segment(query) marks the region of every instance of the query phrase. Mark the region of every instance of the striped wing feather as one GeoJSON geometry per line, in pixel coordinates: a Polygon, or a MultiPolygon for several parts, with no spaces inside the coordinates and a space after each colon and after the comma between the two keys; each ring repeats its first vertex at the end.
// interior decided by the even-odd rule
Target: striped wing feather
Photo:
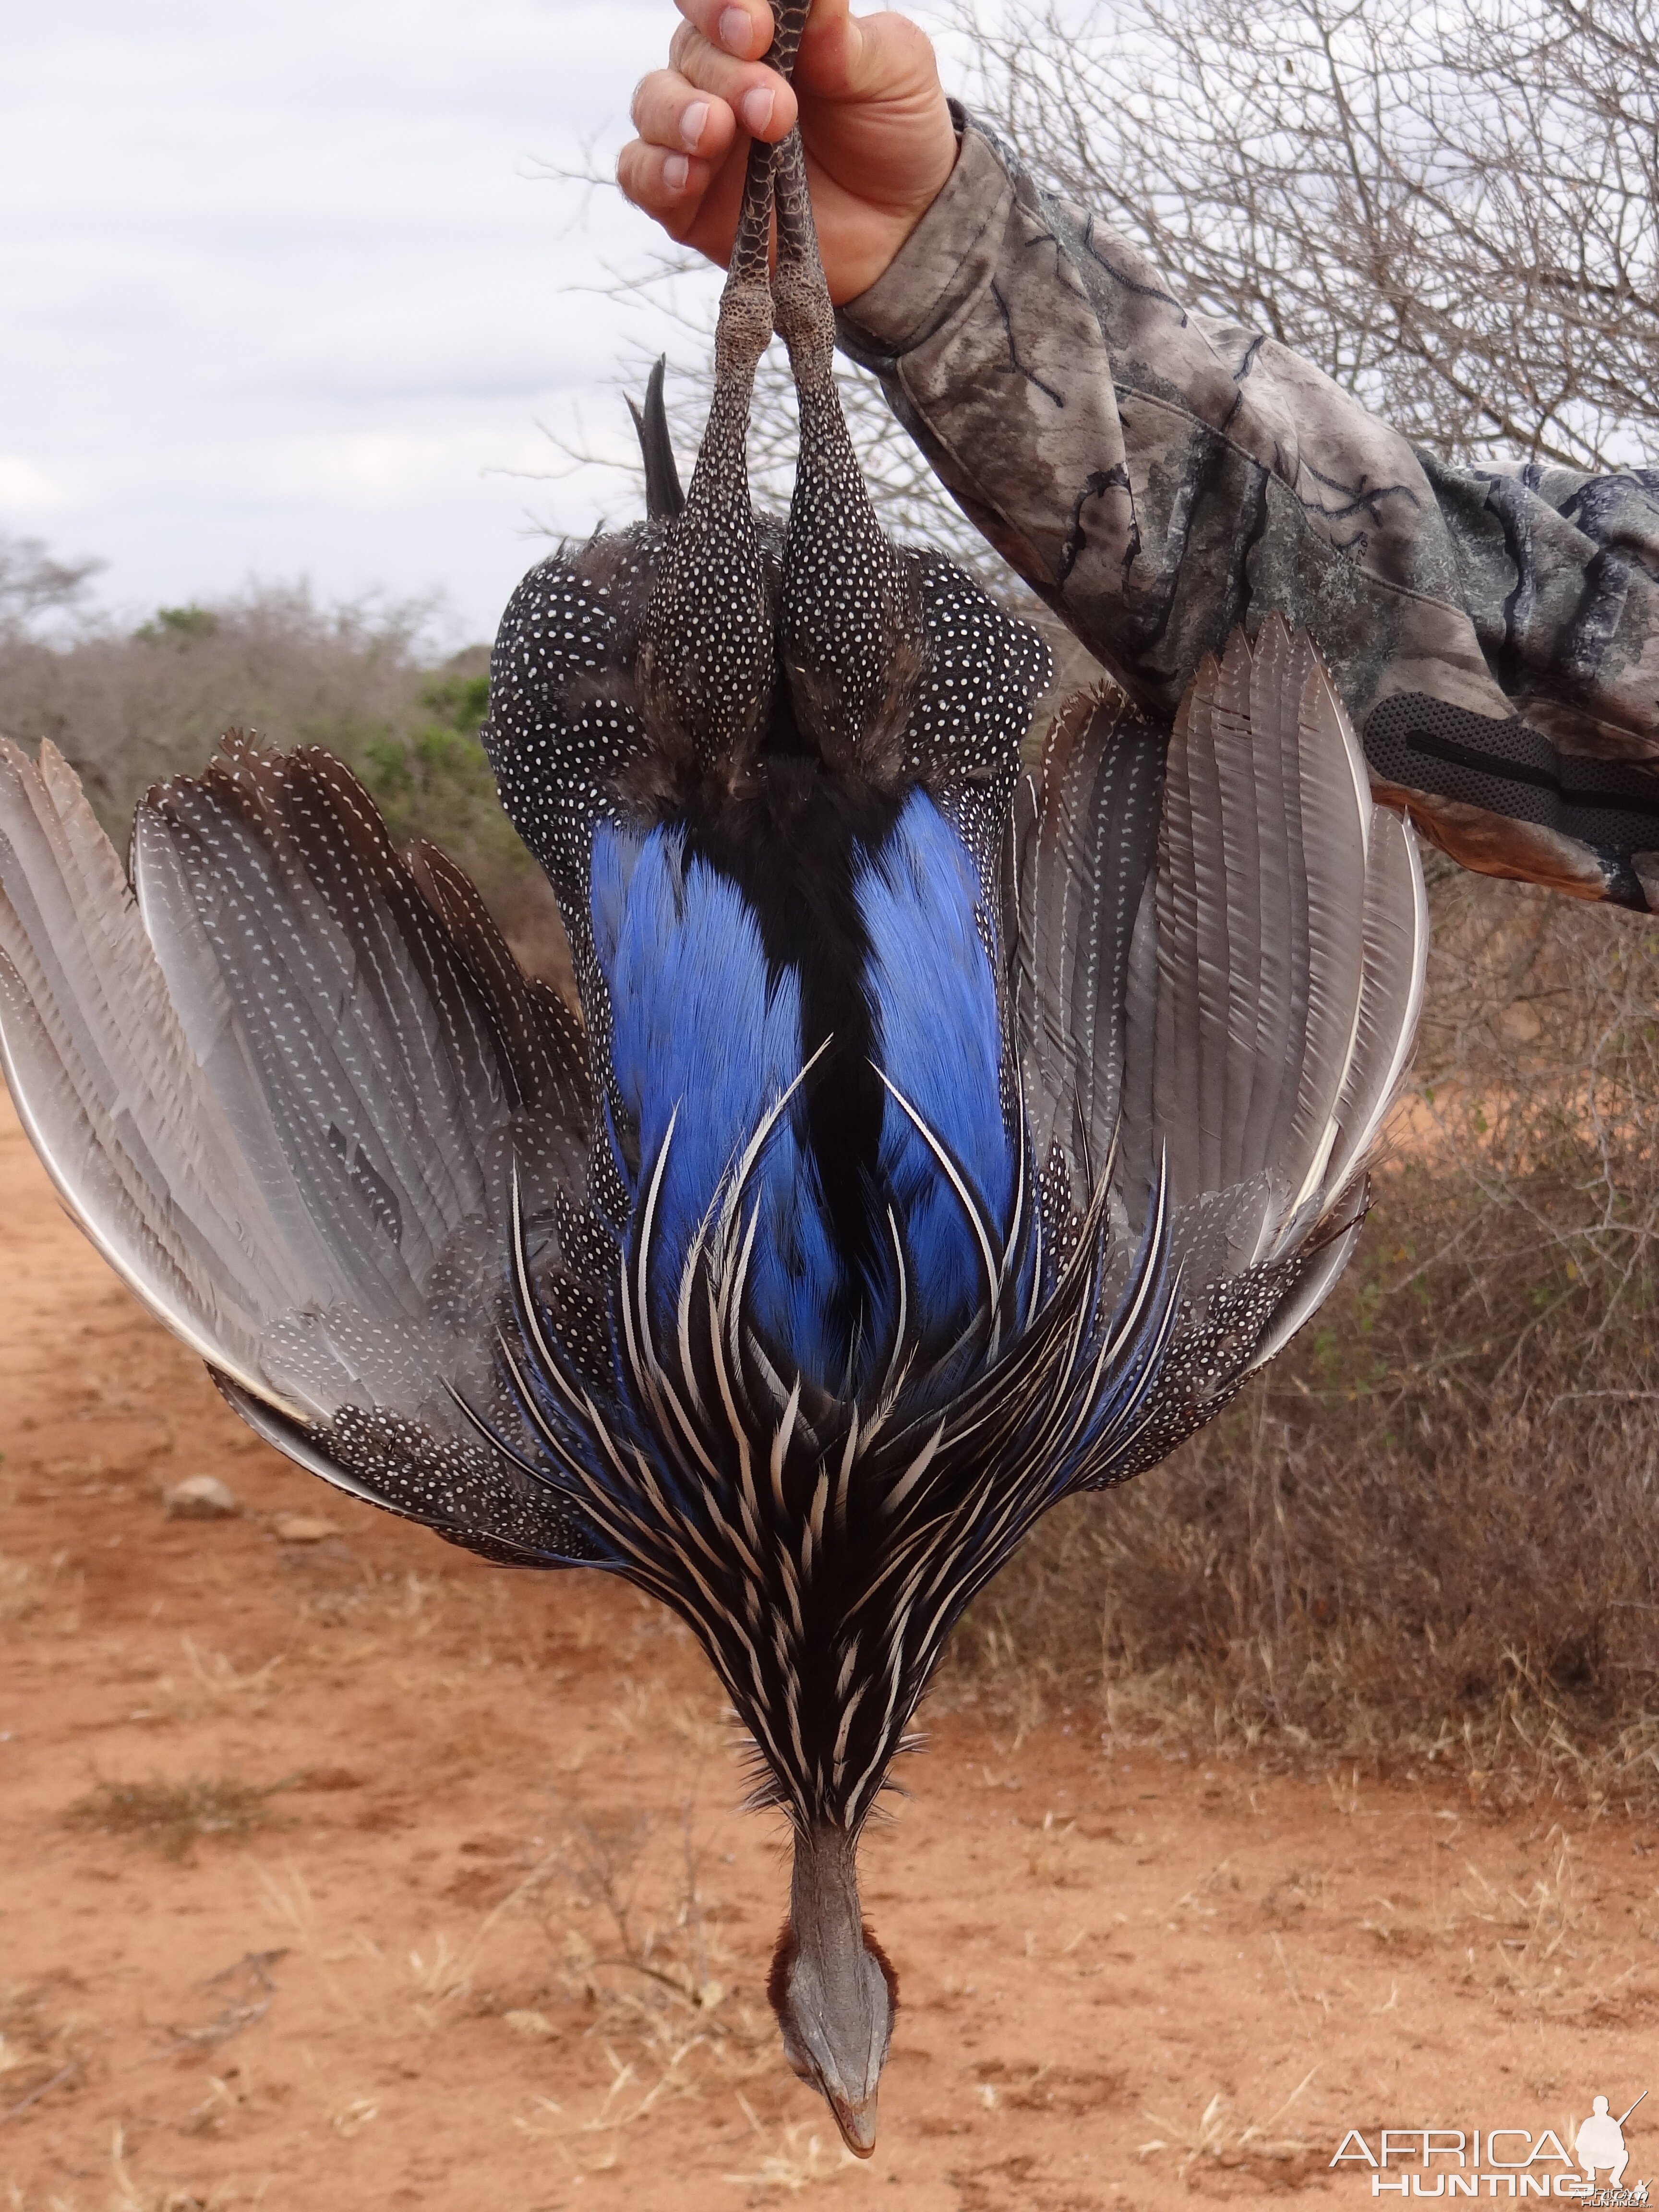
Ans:
{"type": "Polygon", "coordinates": [[[1378,806],[1374,812],[1367,860],[1364,982],[1352,1059],[1337,1111],[1338,1133],[1326,1176],[1327,1187],[1339,1190],[1362,1166],[1374,1147],[1406,1070],[1422,1006],[1429,927],[1425,886],[1411,832],[1402,817],[1378,806]]]}
{"type": "Polygon", "coordinates": [[[1352,1253],[1368,1194],[1364,1166],[1374,1150],[1407,1064],[1423,1001],[1429,919],[1424,884],[1410,830],[1401,817],[1378,806],[1372,814],[1367,860],[1364,932],[1364,975],[1348,1075],[1335,1109],[1334,1144],[1323,1177],[1323,1190],[1338,1194],[1329,1215],[1352,1217],[1352,1227],[1340,1228],[1326,1218],[1326,1243],[1273,1317],[1250,1363],[1255,1368],[1271,1359],[1322,1303],[1352,1253]]]}
{"type": "Polygon", "coordinates": [[[239,1192],[237,1139],[189,1048],[126,880],[71,771],[49,744],[36,769],[14,745],[0,751],[0,1049],[20,1115],[67,1207],[130,1287],[188,1344],[249,1387],[264,1387],[257,1350],[264,1316],[304,1295],[279,1238],[265,1195],[256,1187],[239,1192]]]}
{"type": "MultiPolygon", "coordinates": [[[[207,1361],[239,1409],[302,1462],[359,1494],[515,1557],[538,1548],[499,1457],[478,1449],[453,1389],[492,1402],[489,1346],[501,1296],[514,1165],[544,1270],[559,1265],[557,1212],[580,1216],[591,1117],[580,1030],[550,991],[521,975],[473,889],[440,854],[401,860],[362,787],[325,754],[281,757],[235,742],[204,776],[162,786],[141,805],[134,832],[135,893],[64,761],[47,746],[37,768],[13,746],[0,755],[0,1047],[19,1110],[69,1208],[143,1301],[207,1361]],[[388,1455],[392,1424],[407,1450],[388,1455]]],[[[538,1524],[547,1539],[562,1515],[550,1501],[538,1524]]]]}
{"type": "Polygon", "coordinates": [[[1057,716],[1046,744],[1040,781],[1026,780],[1017,817],[1012,992],[1036,1158],[1045,1170],[1057,1155],[1069,1178],[1071,1204],[1080,1209],[1111,1152],[1120,1118],[1133,949],[1141,899],[1156,858],[1164,747],[1162,732],[1139,717],[1114,690],[1082,695],[1057,716]]]}
{"type": "MultiPolygon", "coordinates": [[[[1173,1242],[1190,1296],[1260,1273],[1271,1294],[1248,1327],[1260,1364],[1320,1304],[1347,1257],[1364,1210],[1364,1169],[1405,1067],[1420,1006],[1427,924],[1416,854],[1404,824],[1373,807],[1357,740],[1310,642],[1271,616],[1254,644],[1237,630],[1220,659],[1206,658],[1184,698],[1167,749],[1155,849],[1144,834],[1121,776],[1122,719],[1073,711],[1055,727],[1019,841],[1015,1008],[1028,1097],[1039,1127],[1064,1148],[1071,1127],[1089,1130],[1098,1172],[1116,1135],[1114,1175],[1127,1223],[1140,1222],[1161,1161],[1173,1215],[1173,1242]]],[[[1074,1145],[1067,1160],[1075,1190],[1083,1176],[1074,1145]]]]}

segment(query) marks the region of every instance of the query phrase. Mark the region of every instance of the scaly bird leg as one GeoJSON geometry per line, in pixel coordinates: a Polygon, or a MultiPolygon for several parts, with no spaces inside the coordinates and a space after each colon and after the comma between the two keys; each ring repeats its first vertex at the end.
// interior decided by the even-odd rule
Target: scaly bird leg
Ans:
{"type": "Polygon", "coordinates": [[[914,565],[900,558],[876,518],[842,414],[834,374],[835,320],[821,264],[799,130],[779,149],[775,170],[778,257],[772,288],[777,331],[788,346],[799,406],[799,458],[785,543],[781,641],[798,721],[811,733],[830,764],[883,781],[899,774],[911,702],[925,663],[914,565]]]}
{"type": "Polygon", "coordinates": [[[775,149],[757,140],[750,148],[741,215],[717,323],[714,397],[684,512],[669,527],[645,619],[637,667],[643,711],[653,740],[666,760],[709,773],[731,790],[741,787],[769,719],[776,679],[774,608],[749,490],[745,447],[756,367],[774,331],[769,269],[775,149]]]}

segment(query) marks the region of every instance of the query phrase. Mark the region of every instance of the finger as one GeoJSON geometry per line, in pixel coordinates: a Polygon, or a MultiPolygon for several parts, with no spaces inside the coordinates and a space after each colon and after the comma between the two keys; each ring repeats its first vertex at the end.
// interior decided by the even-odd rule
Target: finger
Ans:
{"type": "Polygon", "coordinates": [[[617,161],[617,181],[625,198],[674,229],[676,216],[693,217],[714,172],[710,161],[636,139],[623,146],[617,161]]]}
{"type": "Polygon", "coordinates": [[[759,60],[771,44],[775,27],[769,0],[676,0],[681,14],[714,48],[741,61],[759,60]]]}
{"type": "Polygon", "coordinates": [[[741,127],[750,135],[775,143],[785,136],[795,120],[798,105],[793,94],[774,70],[762,63],[742,64],[722,53],[690,24],[682,24],[676,31],[670,50],[672,70],[698,91],[724,103],[734,113],[741,127]]]}
{"type": "Polygon", "coordinates": [[[851,15],[850,0],[814,0],[801,40],[801,57],[816,57],[819,69],[824,66],[823,57],[832,52],[838,58],[858,46],[860,25],[851,15]]]}
{"type": "Polygon", "coordinates": [[[912,100],[938,88],[937,65],[931,41],[920,26],[903,15],[890,12],[858,17],[852,15],[848,0],[815,0],[795,74],[798,81],[814,96],[841,101],[912,100]]]}
{"type": "Polygon", "coordinates": [[[666,151],[698,155],[708,161],[719,161],[729,149],[738,129],[731,106],[720,100],[712,100],[674,70],[651,72],[636,88],[631,109],[632,120],[641,141],[666,151]]]}

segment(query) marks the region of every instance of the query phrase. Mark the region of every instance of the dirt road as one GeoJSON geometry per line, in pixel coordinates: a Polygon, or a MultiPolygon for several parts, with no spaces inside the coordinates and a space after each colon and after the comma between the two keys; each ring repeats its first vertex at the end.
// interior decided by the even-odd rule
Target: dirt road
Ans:
{"type": "MultiPolygon", "coordinates": [[[[507,1575],[331,1493],[257,1443],[221,1406],[195,1362],[143,1317],[63,1217],[7,1109],[0,1143],[0,2203],[16,2212],[422,2207],[423,2212],[676,2212],[817,2199],[916,2212],[1089,2212],[1200,2197],[1262,2203],[1292,2190],[1340,2207],[1373,2201],[1364,2160],[1329,2166],[1348,2130],[1510,2128],[1506,2159],[1565,2136],[1601,2091],[1618,2113],[1659,2076],[1659,1852],[1628,1820],[1540,1813],[1498,1826],[1445,1784],[1385,1789],[1344,1777],[1313,1784],[1106,1745],[1094,1713],[1058,1716],[1017,1745],[970,1711],[929,1715],[931,1741],[865,1852],[868,1913],[900,1970],[902,2003],[871,2164],[846,2160],[818,2104],[783,2070],[763,1990],[785,1886],[777,1822],[741,1812],[743,1765],[699,1655],[664,1614],[595,1577],[507,1575]],[[199,1473],[222,1479],[243,1510],[216,1522],[164,1517],[162,1488],[199,1473]]],[[[1659,2094],[1630,2124],[1631,2172],[1659,2179],[1659,2094]]]]}

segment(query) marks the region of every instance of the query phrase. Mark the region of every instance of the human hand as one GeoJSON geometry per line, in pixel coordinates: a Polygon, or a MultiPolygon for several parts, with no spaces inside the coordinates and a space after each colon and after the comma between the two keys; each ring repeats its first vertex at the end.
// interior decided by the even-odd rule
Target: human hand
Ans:
{"type": "Polygon", "coordinates": [[[957,142],[928,39],[918,26],[896,13],[853,17],[848,0],[815,0],[790,86],[762,61],[774,27],[769,0],[676,0],[684,19],[672,40],[668,67],[648,74],[637,87],[631,113],[638,136],[622,149],[617,175],[625,197],[659,222],[670,235],[724,265],[732,246],[750,137],[779,143],[799,118],[826,280],[835,303],[854,298],[882,274],[951,173],[957,142]]]}

